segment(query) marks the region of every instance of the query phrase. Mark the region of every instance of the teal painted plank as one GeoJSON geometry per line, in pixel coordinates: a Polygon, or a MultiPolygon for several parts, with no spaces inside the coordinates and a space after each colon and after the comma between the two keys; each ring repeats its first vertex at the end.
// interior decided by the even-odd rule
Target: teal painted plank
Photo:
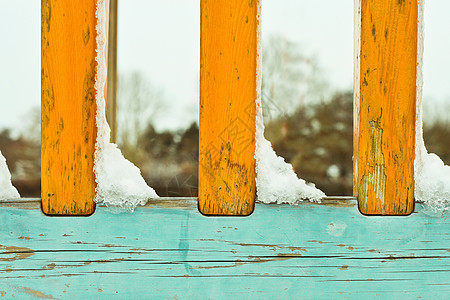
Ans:
{"type": "Polygon", "coordinates": [[[139,209],[134,213],[112,213],[102,207],[90,218],[52,218],[43,216],[38,207],[0,207],[0,290],[6,297],[27,298],[109,298],[114,295],[135,299],[162,298],[231,298],[235,299],[262,298],[358,299],[379,297],[384,299],[447,298],[450,293],[450,221],[445,217],[433,217],[425,214],[419,204],[415,214],[409,217],[367,217],[360,215],[355,205],[339,206],[305,204],[297,206],[257,205],[254,215],[244,218],[208,218],[197,213],[196,202],[180,202],[158,203],[139,209]]]}

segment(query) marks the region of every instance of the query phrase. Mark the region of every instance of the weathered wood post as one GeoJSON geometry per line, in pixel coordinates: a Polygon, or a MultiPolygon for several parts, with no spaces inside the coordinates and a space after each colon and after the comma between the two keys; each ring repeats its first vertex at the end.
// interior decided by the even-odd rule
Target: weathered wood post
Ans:
{"type": "Polygon", "coordinates": [[[357,18],[357,29],[360,25],[360,43],[356,48],[355,112],[354,151],[354,194],[358,199],[360,211],[364,214],[373,215],[408,215],[414,211],[414,179],[416,83],[418,12],[418,0],[356,0],[357,18]]]}
{"type": "Polygon", "coordinates": [[[108,51],[107,60],[108,58],[107,67],[108,71],[107,80],[107,97],[106,117],[111,130],[111,143],[117,143],[117,79],[118,81],[117,72],[117,44],[118,4],[118,0],[109,0],[109,10],[108,17],[109,15],[108,28],[108,51]]]}
{"type": "Polygon", "coordinates": [[[95,49],[96,45],[96,1],[88,0],[67,0],[63,1],[47,0],[41,0],[41,59],[42,63],[41,78],[41,124],[42,128],[41,143],[42,210],[47,215],[88,215],[93,213],[95,209],[94,196],[96,184],[93,169],[96,134],[95,117],[96,113],[95,93],[94,86],[96,75],[95,49]]]}
{"type": "Polygon", "coordinates": [[[244,0],[213,1],[201,0],[201,47],[200,70],[200,125],[199,148],[199,210],[205,215],[250,215],[254,209],[255,193],[255,126],[257,89],[256,84],[257,58],[257,32],[259,25],[259,0],[244,0]]]}

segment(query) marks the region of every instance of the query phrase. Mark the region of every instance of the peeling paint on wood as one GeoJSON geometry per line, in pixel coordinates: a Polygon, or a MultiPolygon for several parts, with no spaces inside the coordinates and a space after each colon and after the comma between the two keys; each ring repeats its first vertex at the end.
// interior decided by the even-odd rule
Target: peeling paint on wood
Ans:
{"type": "Polygon", "coordinates": [[[47,299],[55,299],[53,296],[49,295],[47,295],[37,290],[32,289],[27,287],[18,287],[17,289],[18,291],[30,296],[34,297],[32,298],[47,299]]]}
{"type": "Polygon", "coordinates": [[[94,150],[96,133],[95,120],[95,93],[94,86],[96,73],[95,52],[95,1],[85,0],[68,0],[64,1],[42,0],[41,41],[41,58],[42,62],[41,81],[41,101],[42,107],[41,118],[42,132],[41,137],[42,209],[45,214],[52,215],[91,215],[96,207],[93,201],[95,188],[95,180],[93,170],[94,150]]]}
{"type": "Polygon", "coordinates": [[[200,75],[200,112],[199,161],[199,208],[202,213],[208,215],[250,215],[253,211],[256,192],[255,171],[255,136],[256,102],[257,30],[259,23],[258,1],[211,1],[201,0],[201,42],[200,75]]]}
{"type": "Polygon", "coordinates": [[[357,16],[361,18],[361,38],[357,55],[358,75],[357,81],[360,89],[355,93],[355,112],[359,115],[355,116],[354,152],[354,196],[358,196],[360,212],[369,215],[408,215],[414,210],[414,183],[416,76],[417,48],[417,1],[361,0],[357,16]]]}
{"type": "Polygon", "coordinates": [[[26,259],[33,255],[34,251],[31,249],[24,247],[8,246],[0,245],[0,249],[1,253],[0,261],[4,261],[11,262],[22,259],[26,259]]]}
{"type": "Polygon", "coordinates": [[[450,260],[450,218],[427,215],[419,203],[413,216],[403,218],[393,217],[366,217],[360,214],[353,199],[347,206],[304,204],[297,206],[257,204],[255,212],[249,218],[206,218],[198,213],[195,199],[176,199],[169,208],[155,202],[146,207],[139,208],[133,213],[111,214],[106,207],[100,206],[91,218],[47,218],[42,215],[37,201],[30,202],[27,210],[20,204],[0,203],[1,242],[0,253],[0,292],[8,298],[45,297],[76,299],[94,298],[109,299],[115,296],[125,299],[158,298],[168,299],[179,298],[251,298],[301,299],[334,298],[365,299],[369,298],[392,299],[417,298],[446,299],[449,292],[450,273],[448,267],[450,260]]]}

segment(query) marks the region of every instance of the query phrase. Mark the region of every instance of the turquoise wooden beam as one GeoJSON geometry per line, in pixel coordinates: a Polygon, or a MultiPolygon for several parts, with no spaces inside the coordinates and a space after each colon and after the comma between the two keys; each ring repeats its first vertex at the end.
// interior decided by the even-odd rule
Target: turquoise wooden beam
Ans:
{"type": "Polygon", "coordinates": [[[114,213],[101,206],[94,215],[88,218],[47,218],[39,210],[39,202],[0,203],[0,293],[8,298],[84,299],[88,298],[111,299],[112,295],[124,299],[173,298],[258,299],[265,298],[288,299],[296,298],[355,299],[379,298],[384,299],[426,298],[445,299],[450,293],[450,219],[439,216],[435,217],[425,214],[420,204],[416,205],[416,213],[409,217],[366,217],[359,214],[355,201],[328,201],[324,205],[306,204],[295,206],[258,204],[254,214],[246,218],[207,218],[198,213],[196,201],[190,200],[152,201],[147,207],[137,209],[135,213],[114,213]]]}

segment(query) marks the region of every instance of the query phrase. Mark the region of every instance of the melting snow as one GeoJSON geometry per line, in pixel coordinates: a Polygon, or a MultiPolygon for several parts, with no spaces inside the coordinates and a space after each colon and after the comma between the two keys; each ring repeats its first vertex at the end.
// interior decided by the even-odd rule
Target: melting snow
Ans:
{"type": "Polygon", "coordinates": [[[423,78],[422,68],[423,64],[424,38],[424,20],[423,15],[424,5],[424,1],[419,1],[418,50],[417,77],[416,137],[415,181],[415,199],[422,202],[434,213],[442,213],[450,209],[450,166],[446,166],[440,158],[436,155],[427,151],[424,143],[423,136],[422,104],[423,78]]]}
{"type": "MultiPolygon", "coordinates": [[[[272,147],[270,142],[265,139],[261,100],[262,57],[261,44],[261,20],[259,20],[258,39],[258,54],[257,77],[257,93],[258,97],[256,101],[257,114],[256,115],[256,150],[255,154],[256,162],[256,170],[257,176],[256,181],[258,201],[264,203],[281,203],[296,204],[301,201],[306,200],[318,202],[326,195],[314,186],[314,184],[308,183],[297,177],[291,164],[285,162],[284,158],[277,156],[272,147]]],[[[258,16],[260,16],[261,6],[260,2],[258,16]]]]}
{"type": "Polygon", "coordinates": [[[0,150],[0,200],[3,200],[20,198],[20,196],[16,188],[12,185],[11,180],[11,175],[8,168],[7,163],[6,165],[6,160],[0,150]]]}
{"type": "Polygon", "coordinates": [[[129,161],[124,158],[121,152],[116,145],[110,142],[110,129],[107,123],[105,109],[106,104],[105,97],[105,88],[107,75],[106,56],[106,32],[107,28],[106,23],[106,15],[107,13],[105,0],[98,0],[96,13],[97,19],[97,36],[96,40],[97,44],[97,55],[96,60],[98,64],[98,71],[95,85],[97,106],[96,121],[98,133],[96,142],[94,170],[97,184],[95,201],[110,206],[120,207],[131,211],[139,205],[144,205],[149,199],[158,197],[155,191],[150,187],[146,183],[137,167],[129,161]]]}

